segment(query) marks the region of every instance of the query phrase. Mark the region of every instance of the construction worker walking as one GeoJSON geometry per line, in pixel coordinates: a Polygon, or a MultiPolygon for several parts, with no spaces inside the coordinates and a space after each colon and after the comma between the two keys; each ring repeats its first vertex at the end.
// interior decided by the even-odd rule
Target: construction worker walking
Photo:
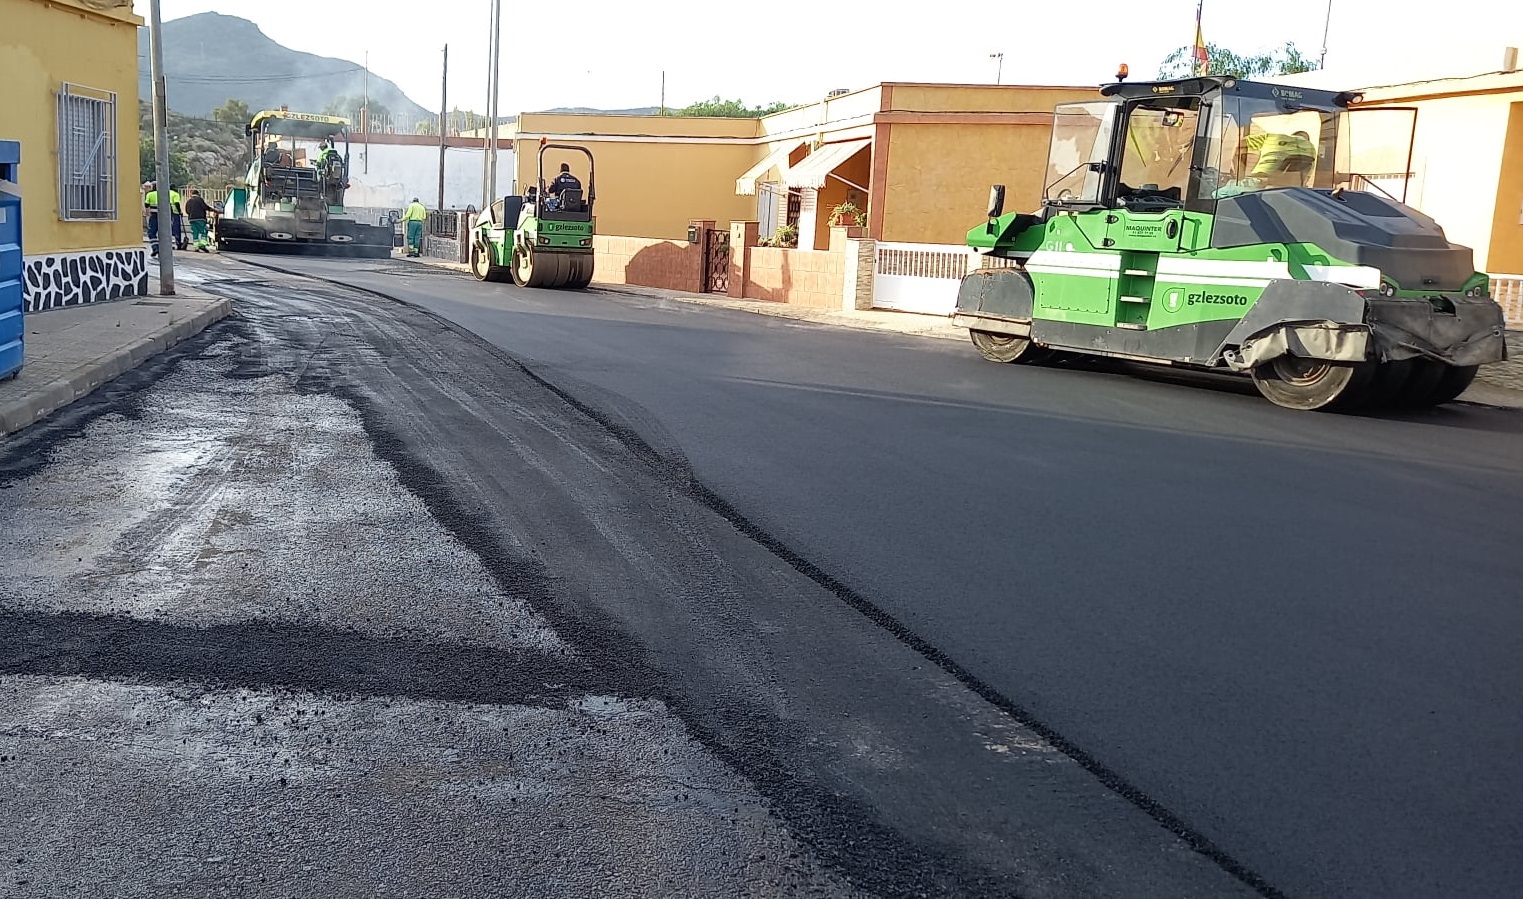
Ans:
{"type": "Polygon", "coordinates": [[[184,207],[189,223],[191,244],[196,251],[203,252],[209,252],[209,240],[208,217],[210,209],[209,204],[202,198],[197,189],[192,188],[188,192],[189,196],[184,207]]]}
{"type": "Polygon", "coordinates": [[[410,257],[418,257],[421,253],[421,243],[424,226],[428,213],[417,197],[414,197],[403,213],[402,219],[406,232],[406,255],[410,257]]]}
{"type": "MultiPolygon", "coordinates": [[[[149,214],[148,223],[148,240],[153,244],[151,256],[158,257],[158,221],[157,210],[159,206],[159,192],[154,181],[144,199],[144,209],[149,214]]],[[[171,187],[168,192],[171,209],[172,235],[176,249],[185,249],[181,220],[182,205],[180,194],[171,187]]]]}

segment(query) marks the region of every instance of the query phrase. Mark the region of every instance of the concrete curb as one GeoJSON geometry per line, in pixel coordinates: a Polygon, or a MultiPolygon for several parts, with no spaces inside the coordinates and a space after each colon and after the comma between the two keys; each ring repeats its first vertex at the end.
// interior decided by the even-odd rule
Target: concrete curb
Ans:
{"type": "Polygon", "coordinates": [[[103,385],[130,371],[231,314],[232,302],[226,299],[216,299],[210,306],[187,318],[174,322],[104,356],[20,399],[0,408],[0,436],[17,432],[88,395],[103,385]]]}

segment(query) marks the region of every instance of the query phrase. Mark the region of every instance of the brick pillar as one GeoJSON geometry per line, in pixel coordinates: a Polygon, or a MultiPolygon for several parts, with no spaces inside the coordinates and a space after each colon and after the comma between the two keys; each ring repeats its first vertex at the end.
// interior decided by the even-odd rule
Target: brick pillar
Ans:
{"type": "Polygon", "coordinates": [[[730,270],[727,295],[732,298],[744,298],[744,286],[750,278],[750,249],[759,243],[759,222],[731,222],[731,249],[730,270]]]}
{"type": "Polygon", "coordinates": [[[842,309],[847,310],[864,310],[873,308],[873,291],[876,266],[876,241],[870,238],[859,237],[845,239],[842,309]]]}

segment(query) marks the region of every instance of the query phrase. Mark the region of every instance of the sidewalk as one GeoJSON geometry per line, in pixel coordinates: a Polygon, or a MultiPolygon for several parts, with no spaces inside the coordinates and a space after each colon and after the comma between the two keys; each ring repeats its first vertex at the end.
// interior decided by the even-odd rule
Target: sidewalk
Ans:
{"type": "MultiPolygon", "coordinates": [[[[836,310],[802,307],[776,302],[740,299],[631,285],[602,283],[594,280],[594,288],[622,293],[665,299],[837,326],[967,342],[967,329],[953,326],[946,317],[913,313],[876,310],[836,310]]],[[[1483,366],[1474,385],[1461,396],[1459,400],[1512,408],[1523,408],[1523,331],[1508,331],[1509,359],[1504,362],[1483,366]]],[[[467,273],[469,266],[438,259],[395,256],[396,259],[467,273]]]]}
{"type": "MultiPolygon", "coordinates": [[[[85,396],[101,386],[229,315],[232,303],[177,285],[174,297],[145,296],[34,313],[26,317],[25,364],[17,378],[0,382],[0,435],[14,433],[85,396]]],[[[157,289],[156,280],[150,280],[150,292],[157,289]]]]}
{"type": "MultiPolygon", "coordinates": [[[[792,319],[866,330],[884,331],[968,342],[967,329],[953,327],[947,318],[940,316],[881,310],[838,310],[806,307],[771,301],[736,299],[717,294],[697,294],[667,289],[594,281],[591,287],[595,289],[710,306],[792,319]]],[[[393,256],[398,260],[468,273],[468,266],[443,260],[424,257],[415,258],[393,256]]]]}

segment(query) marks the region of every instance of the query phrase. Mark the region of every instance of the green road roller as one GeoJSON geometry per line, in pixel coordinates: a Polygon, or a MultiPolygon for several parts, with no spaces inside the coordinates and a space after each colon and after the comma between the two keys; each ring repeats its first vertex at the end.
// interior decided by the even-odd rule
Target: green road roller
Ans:
{"type": "Polygon", "coordinates": [[[1422,407],[1453,401],[1472,383],[1480,366],[1506,359],[1505,318],[1469,248],[1450,243],[1440,225],[1404,202],[1416,112],[1356,106],[1360,95],[1217,77],[1127,83],[1123,72],[1095,101],[1059,105],[1055,111],[1043,200],[1036,213],[1004,212],[1004,186],[992,186],[986,221],[967,233],[980,264],[961,282],[954,318],[986,359],[1004,363],[1047,363],[1089,355],[1241,374],[1274,404],[1297,410],[1422,407]]]}
{"type": "Polygon", "coordinates": [[[583,146],[550,143],[542,137],[537,158],[537,180],[523,195],[506,196],[492,204],[478,216],[473,228],[469,267],[478,281],[511,281],[519,286],[584,289],[590,284],[594,273],[595,191],[593,154],[583,146]],[[545,176],[545,153],[552,150],[572,151],[586,156],[587,178],[585,188],[567,171],[547,184],[545,176]]]}

